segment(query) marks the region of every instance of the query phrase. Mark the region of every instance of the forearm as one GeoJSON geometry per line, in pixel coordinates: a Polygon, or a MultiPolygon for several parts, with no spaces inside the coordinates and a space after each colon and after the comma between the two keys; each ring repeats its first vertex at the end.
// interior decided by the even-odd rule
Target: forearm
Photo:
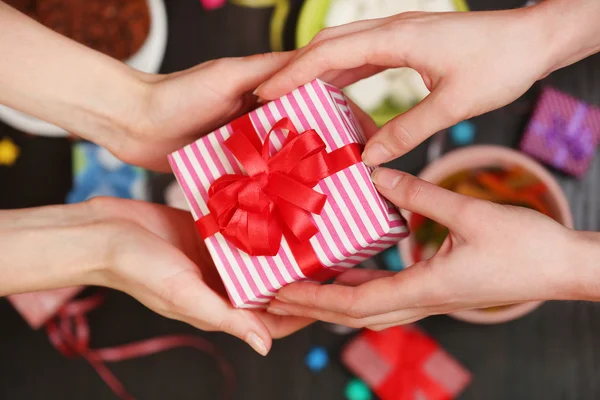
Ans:
{"type": "Polygon", "coordinates": [[[547,39],[547,48],[550,53],[550,64],[547,72],[549,73],[574,63],[600,51],[600,4],[599,0],[546,0],[536,6],[532,7],[527,11],[531,17],[530,23],[543,32],[547,39]]]}
{"type": "Polygon", "coordinates": [[[120,62],[83,46],[48,29],[6,5],[0,1],[0,87],[0,103],[48,121],[85,138],[103,144],[116,134],[127,133],[139,116],[146,90],[142,75],[120,62]]]}
{"type": "Polygon", "coordinates": [[[76,205],[43,207],[22,210],[0,211],[0,296],[17,293],[96,283],[99,272],[105,267],[107,241],[110,236],[106,234],[103,224],[94,221],[88,202],[76,205]]]}

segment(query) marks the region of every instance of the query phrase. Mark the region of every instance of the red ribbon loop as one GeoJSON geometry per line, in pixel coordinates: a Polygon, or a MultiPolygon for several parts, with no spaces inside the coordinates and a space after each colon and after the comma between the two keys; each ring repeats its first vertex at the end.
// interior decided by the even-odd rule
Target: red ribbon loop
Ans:
{"type": "Polygon", "coordinates": [[[234,245],[252,256],[275,256],[279,251],[283,235],[297,243],[305,244],[318,232],[310,214],[320,214],[327,200],[327,196],[314,190],[314,186],[323,179],[360,161],[360,152],[357,145],[349,145],[330,153],[326,153],[326,145],[316,131],[312,130],[299,133],[288,118],[283,118],[272,127],[262,144],[248,117],[244,116],[233,124],[234,132],[224,144],[245,169],[247,175],[233,174],[222,176],[213,183],[208,191],[209,199],[207,203],[210,213],[196,222],[204,239],[219,232],[234,245]],[[271,156],[270,141],[272,133],[278,130],[286,130],[288,134],[281,149],[271,156]]]}

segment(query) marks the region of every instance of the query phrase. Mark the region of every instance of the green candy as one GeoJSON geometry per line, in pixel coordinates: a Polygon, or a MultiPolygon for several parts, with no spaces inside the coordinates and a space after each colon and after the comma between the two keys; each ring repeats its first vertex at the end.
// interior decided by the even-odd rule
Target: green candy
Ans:
{"type": "Polygon", "coordinates": [[[366,383],[361,380],[357,378],[353,378],[347,385],[345,391],[345,396],[347,400],[372,400],[372,394],[369,388],[366,383]]]}

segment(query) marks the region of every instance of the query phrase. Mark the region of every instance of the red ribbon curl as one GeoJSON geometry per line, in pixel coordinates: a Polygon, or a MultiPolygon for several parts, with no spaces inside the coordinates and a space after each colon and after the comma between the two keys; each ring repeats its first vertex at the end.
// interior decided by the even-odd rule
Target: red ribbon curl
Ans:
{"type": "Polygon", "coordinates": [[[233,368],[221,353],[219,349],[208,341],[198,336],[181,334],[161,336],[114,347],[95,349],[89,348],[90,334],[90,328],[87,321],[86,314],[101,305],[105,301],[104,289],[92,296],[82,299],[73,300],[62,307],[59,311],[56,318],[46,323],[46,329],[50,340],[54,347],[65,356],[71,358],[79,356],[85,358],[117,396],[123,400],[136,400],[104,363],[126,360],[145,356],[180,347],[192,348],[206,353],[215,359],[225,379],[223,395],[224,400],[232,399],[235,381],[233,368]]]}

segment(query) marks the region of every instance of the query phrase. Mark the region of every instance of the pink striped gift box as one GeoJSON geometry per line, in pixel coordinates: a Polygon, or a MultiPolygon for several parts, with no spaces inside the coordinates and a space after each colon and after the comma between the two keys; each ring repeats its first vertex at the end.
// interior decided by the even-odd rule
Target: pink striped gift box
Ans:
{"type": "MultiPolygon", "coordinates": [[[[320,214],[310,214],[311,220],[319,230],[310,240],[310,245],[323,268],[334,274],[343,272],[395,244],[407,235],[407,227],[398,210],[379,195],[370,179],[370,168],[359,162],[320,181],[313,189],[328,197],[320,214]]],[[[269,103],[248,114],[249,119],[260,140],[264,141],[273,126],[284,118],[288,118],[299,133],[314,129],[324,142],[328,153],[353,143],[365,144],[365,138],[342,92],[335,87],[316,80],[275,101],[269,103]]],[[[252,256],[237,248],[220,233],[216,233],[205,241],[234,306],[242,308],[264,308],[280,288],[290,283],[309,278],[294,257],[287,240],[283,237],[278,253],[274,256],[252,256]]],[[[171,154],[169,160],[196,221],[209,214],[207,203],[211,184],[223,175],[244,173],[242,166],[223,144],[233,133],[232,124],[228,124],[191,144],[171,154]]],[[[284,130],[275,130],[269,138],[273,153],[279,151],[286,137],[284,130]]]]}

